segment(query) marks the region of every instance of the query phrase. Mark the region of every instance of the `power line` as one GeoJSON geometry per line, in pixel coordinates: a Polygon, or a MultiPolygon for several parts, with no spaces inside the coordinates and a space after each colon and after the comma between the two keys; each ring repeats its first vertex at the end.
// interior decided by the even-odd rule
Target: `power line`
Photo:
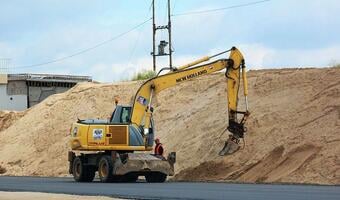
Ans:
{"type": "Polygon", "coordinates": [[[131,62],[131,60],[135,53],[135,51],[138,45],[140,38],[142,32],[140,31],[138,34],[137,38],[132,48],[132,50],[129,56],[128,60],[128,64],[132,63],[131,62]]]}
{"type": "MultiPolygon", "coordinates": [[[[77,52],[70,55],[55,59],[35,64],[27,65],[12,67],[12,69],[16,69],[31,68],[37,67],[54,63],[63,61],[76,56],[80,55],[109,43],[125,35],[149,22],[152,18],[150,18],[139,24],[124,32],[117,35],[116,36],[102,42],[98,43],[95,45],[82,50],[77,52]]],[[[226,7],[213,9],[197,11],[182,13],[174,14],[171,16],[183,16],[188,15],[201,14],[213,12],[216,12],[224,10],[236,8],[249,6],[266,2],[271,1],[269,0],[263,0],[261,1],[250,2],[248,3],[242,4],[226,7]]],[[[149,11],[151,8],[150,6],[149,11]]]]}
{"type": "Polygon", "coordinates": [[[178,16],[182,16],[189,15],[202,14],[214,12],[236,8],[250,6],[252,5],[264,3],[269,1],[271,0],[262,0],[260,1],[256,1],[243,4],[240,4],[232,6],[219,8],[206,10],[197,11],[187,12],[175,14],[171,15],[175,17],[178,16]]]}
{"type": "Polygon", "coordinates": [[[97,48],[102,46],[115,40],[125,35],[142,26],[151,20],[153,18],[150,18],[135,26],[130,29],[115,36],[109,39],[102,42],[98,43],[95,45],[82,50],[67,56],[66,56],[52,60],[39,63],[36,64],[26,65],[14,67],[12,68],[19,69],[28,68],[32,68],[41,66],[58,62],[74,57],[80,55],[97,48]]]}
{"type": "MultiPolygon", "coordinates": [[[[140,38],[142,32],[140,30],[137,37],[137,38],[132,48],[132,50],[129,57],[128,62],[129,65],[131,62],[131,60],[135,53],[135,51],[138,45],[140,38]]],[[[148,15],[150,15],[152,10],[152,0],[151,3],[149,7],[149,11],[148,15]]]]}
{"type": "Polygon", "coordinates": [[[178,1],[174,0],[173,3],[172,11],[176,10],[175,9],[176,3],[178,1]]]}

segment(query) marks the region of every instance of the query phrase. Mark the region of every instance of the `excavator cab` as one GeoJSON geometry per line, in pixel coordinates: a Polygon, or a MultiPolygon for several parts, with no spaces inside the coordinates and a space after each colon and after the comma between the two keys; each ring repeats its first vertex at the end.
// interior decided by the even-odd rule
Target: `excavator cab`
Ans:
{"type": "Polygon", "coordinates": [[[130,123],[131,113],[132,107],[130,106],[125,106],[117,105],[111,116],[110,121],[112,123],[130,123]]]}
{"type": "Polygon", "coordinates": [[[144,145],[152,149],[155,134],[154,131],[154,122],[152,117],[151,116],[150,122],[150,126],[147,131],[141,126],[142,127],[137,127],[136,125],[132,124],[129,123],[131,123],[131,117],[132,107],[130,106],[116,105],[116,107],[112,114],[110,119],[110,123],[114,123],[119,124],[119,123],[123,124],[130,124],[130,128],[130,132],[134,132],[142,137],[144,137],[146,141],[144,145]]]}

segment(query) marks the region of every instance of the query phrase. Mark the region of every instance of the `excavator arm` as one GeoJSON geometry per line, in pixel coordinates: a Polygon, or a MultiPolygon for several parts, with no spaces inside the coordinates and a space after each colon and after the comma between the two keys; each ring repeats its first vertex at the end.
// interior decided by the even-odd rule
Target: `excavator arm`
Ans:
{"type": "MultiPolygon", "coordinates": [[[[198,77],[216,72],[221,70],[226,69],[228,101],[228,108],[229,122],[228,129],[232,134],[220,154],[221,155],[229,154],[237,151],[240,138],[243,138],[245,130],[244,123],[249,114],[248,112],[247,93],[248,95],[247,86],[247,82],[244,59],[241,53],[237,48],[234,47],[229,50],[209,57],[205,57],[193,62],[177,68],[177,69],[166,74],[157,76],[147,81],[140,87],[135,96],[132,109],[131,122],[144,130],[146,134],[150,126],[151,115],[153,111],[152,104],[153,97],[163,90],[177,85],[183,82],[191,80],[198,77]],[[246,104],[246,112],[239,112],[237,109],[239,87],[241,78],[243,79],[244,93],[246,104]],[[220,59],[210,63],[197,66],[199,64],[226,52],[230,52],[230,55],[228,59],[220,59]],[[243,117],[241,121],[237,121],[237,114],[243,114],[243,117]]],[[[146,140],[144,144],[148,144],[146,140]]]]}

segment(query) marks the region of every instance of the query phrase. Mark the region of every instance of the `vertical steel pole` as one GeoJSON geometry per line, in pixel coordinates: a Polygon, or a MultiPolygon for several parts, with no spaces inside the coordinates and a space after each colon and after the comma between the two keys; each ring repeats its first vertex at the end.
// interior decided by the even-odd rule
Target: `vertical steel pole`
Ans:
{"type": "Polygon", "coordinates": [[[153,70],[155,73],[156,69],[156,55],[155,51],[156,47],[155,48],[155,43],[156,37],[155,39],[156,32],[155,17],[155,0],[153,0],[152,3],[152,9],[153,15],[152,13],[153,25],[153,50],[152,54],[153,58],[153,70]]]}
{"type": "Polygon", "coordinates": [[[169,66],[172,71],[172,46],[171,31],[171,11],[170,7],[171,5],[170,0],[168,0],[168,25],[169,41],[169,66]]]}

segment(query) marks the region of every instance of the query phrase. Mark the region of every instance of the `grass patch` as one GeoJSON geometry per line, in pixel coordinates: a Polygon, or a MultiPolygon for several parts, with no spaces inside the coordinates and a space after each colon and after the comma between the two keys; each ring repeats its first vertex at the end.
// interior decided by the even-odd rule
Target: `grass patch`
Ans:
{"type": "Polygon", "coordinates": [[[140,72],[139,72],[133,76],[131,80],[133,81],[140,80],[144,80],[152,78],[156,76],[156,72],[155,72],[152,70],[144,70],[140,72]]]}
{"type": "Polygon", "coordinates": [[[329,66],[332,68],[340,68],[340,64],[338,60],[337,60],[334,59],[330,61],[329,66]]]}

